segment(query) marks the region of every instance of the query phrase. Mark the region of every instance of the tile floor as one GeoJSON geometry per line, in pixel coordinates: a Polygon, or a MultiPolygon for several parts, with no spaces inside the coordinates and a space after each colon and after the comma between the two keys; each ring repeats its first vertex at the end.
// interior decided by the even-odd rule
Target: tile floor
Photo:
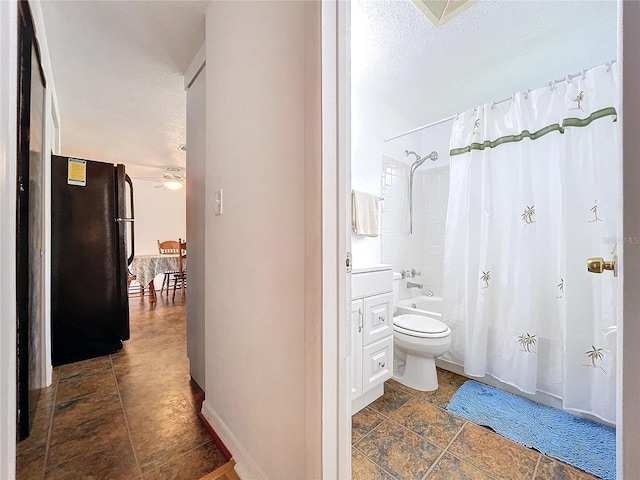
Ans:
{"type": "Polygon", "coordinates": [[[196,416],[205,395],[189,378],[186,352],[185,307],[160,297],[156,309],[151,309],[146,298],[131,298],[131,338],[120,353],[54,368],[54,384],[43,391],[36,412],[32,433],[28,439],[18,443],[17,464],[17,478],[27,480],[82,479],[196,480],[226,463],[226,459],[196,416]]]}
{"type": "Polygon", "coordinates": [[[352,417],[352,480],[392,479],[445,480],[595,480],[592,476],[509,440],[484,427],[476,425],[446,411],[446,406],[453,395],[466,378],[438,368],[439,389],[434,392],[419,392],[392,380],[385,383],[385,395],[352,417]]]}

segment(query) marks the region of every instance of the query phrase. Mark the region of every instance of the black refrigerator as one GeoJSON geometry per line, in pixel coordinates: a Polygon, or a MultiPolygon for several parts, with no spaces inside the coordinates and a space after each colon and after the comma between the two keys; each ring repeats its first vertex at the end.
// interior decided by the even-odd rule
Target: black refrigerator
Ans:
{"type": "Polygon", "coordinates": [[[128,279],[128,266],[133,259],[133,187],[123,165],[53,155],[51,169],[51,241],[52,245],[51,280],[52,362],[56,366],[113,353],[122,348],[122,341],[129,339],[128,279]]]}

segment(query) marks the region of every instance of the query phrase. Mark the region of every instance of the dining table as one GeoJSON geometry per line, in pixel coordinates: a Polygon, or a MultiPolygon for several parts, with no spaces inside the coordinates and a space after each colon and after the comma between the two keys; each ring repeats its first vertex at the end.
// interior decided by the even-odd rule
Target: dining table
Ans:
{"type": "Polygon", "coordinates": [[[154,281],[157,275],[167,272],[178,272],[179,268],[179,254],[155,254],[153,255],[136,255],[131,265],[131,272],[135,275],[137,280],[140,284],[149,286],[149,300],[151,304],[157,304],[157,296],[155,288],[154,281]]]}

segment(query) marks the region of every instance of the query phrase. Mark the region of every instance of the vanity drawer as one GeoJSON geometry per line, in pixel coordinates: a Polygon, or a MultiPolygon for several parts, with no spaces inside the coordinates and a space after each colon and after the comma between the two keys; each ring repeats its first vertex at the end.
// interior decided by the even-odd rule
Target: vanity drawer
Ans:
{"type": "Polygon", "coordinates": [[[352,299],[355,299],[387,292],[392,292],[393,284],[393,273],[391,269],[378,271],[358,273],[351,275],[351,295],[352,299]]]}
{"type": "Polygon", "coordinates": [[[393,293],[387,293],[385,294],[364,298],[364,333],[363,344],[368,345],[392,334],[393,323],[392,312],[393,293]]]}
{"type": "Polygon", "coordinates": [[[387,380],[392,377],[393,367],[393,336],[389,337],[367,346],[363,349],[363,391],[365,392],[387,380]]]}

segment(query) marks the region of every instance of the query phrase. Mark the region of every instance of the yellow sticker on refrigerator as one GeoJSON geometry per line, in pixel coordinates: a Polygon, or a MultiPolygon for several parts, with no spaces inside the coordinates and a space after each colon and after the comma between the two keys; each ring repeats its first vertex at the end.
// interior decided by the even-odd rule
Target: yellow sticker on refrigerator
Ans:
{"type": "Polygon", "coordinates": [[[87,161],[73,158],[68,158],[68,179],[67,183],[70,185],[82,186],[86,186],[86,162],[87,161]]]}

